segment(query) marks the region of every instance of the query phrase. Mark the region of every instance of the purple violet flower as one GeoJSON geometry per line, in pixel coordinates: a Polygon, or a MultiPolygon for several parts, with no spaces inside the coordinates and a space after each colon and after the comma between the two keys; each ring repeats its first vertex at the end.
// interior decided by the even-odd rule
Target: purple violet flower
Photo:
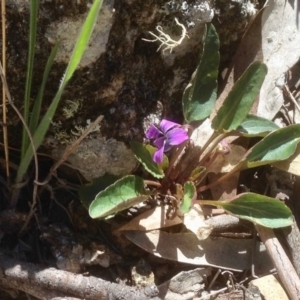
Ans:
{"type": "Polygon", "coordinates": [[[189,139],[187,131],[179,124],[163,119],[160,123],[158,127],[152,124],[151,124],[145,134],[148,139],[154,139],[154,144],[158,149],[153,156],[153,161],[158,164],[162,163],[163,159],[163,153],[170,151],[173,146],[177,146],[189,139]]]}

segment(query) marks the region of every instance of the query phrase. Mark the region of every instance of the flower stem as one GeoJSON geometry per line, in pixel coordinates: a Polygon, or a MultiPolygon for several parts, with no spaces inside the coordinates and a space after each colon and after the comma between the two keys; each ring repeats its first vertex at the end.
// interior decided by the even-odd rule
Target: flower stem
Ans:
{"type": "Polygon", "coordinates": [[[158,182],[150,180],[144,180],[144,182],[145,184],[150,186],[154,186],[158,188],[162,187],[160,186],[162,185],[158,182]]]}
{"type": "Polygon", "coordinates": [[[214,131],[214,132],[202,147],[200,152],[199,153],[199,162],[200,160],[200,159],[202,155],[208,147],[214,140],[215,139],[218,137],[218,132],[214,131]]]}
{"type": "Polygon", "coordinates": [[[170,173],[173,168],[173,167],[179,156],[183,150],[186,145],[188,141],[186,141],[180,145],[172,156],[168,167],[165,173],[165,177],[167,178],[168,177],[170,173]]]}
{"type": "MultiPolygon", "coordinates": [[[[177,181],[181,182],[185,182],[190,176],[193,170],[196,168],[201,166],[201,162],[203,166],[203,157],[201,160],[201,155],[205,152],[204,158],[206,159],[216,146],[217,145],[219,141],[223,139],[225,134],[218,134],[218,132],[214,132],[206,142],[197,155],[199,163],[196,163],[196,165],[190,164],[184,171],[183,169],[180,175],[177,179],[177,181]],[[211,143],[212,145],[209,149],[207,153],[206,150],[211,143]]],[[[187,159],[189,158],[187,157],[186,157],[187,159]]]]}
{"type": "Polygon", "coordinates": [[[205,145],[208,149],[203,157],[201,159],[201,155],[204,151],[200,154],[199,160],[199,164],[197,165],[203,165],[209,156],[216,147],[220,141],[221,141],[229,135],[231,134],[229,133],[223,133],[216,136],[214,133],[212,136],[207,142],[205,145]]]}
{"type": "Polygon", "coordinates": [[[235,168],[233,169],[229,172],[227,173],[223,176],[218,179],[214,182],[210,184],[202,186],[197,188],[197,192],[199,193],[216,186],[217,185],[221,182],[222,182],[228,178],[235,173],[241,170],[239,169],[241,168],[235,168]]]}
{"type": "Polygon", "coordinates": [[[207,205],[218,206],[218,202],[220,201],[210,200],[201,200],[197,199],[195,202],[198,204],[203,205],[207,205]]]}
{"type": "MultiPolygon", "coordinates": [[[[172,156],[168,168],[165,173],[165,178],[168,178],[171,171],[172,170],[175,163],[185,147],[187,145],[188,141],[186,141],[180,145],[172,156]]],[[[188,136],[190,137],[193,131],[193,127],[189,125],[185,125],[185,127],[188,131],[188,136]]]]}
{"type": "Polygon", "coordinates": [[[211,166],[215,161],[220,154],[221,153],[215,152],[214,152],[212,156],[211,156],[209,161],[206,163],[207,164],[202,166],[205,167],[205,171],[201,173],[201,174],[197,180],[195,182],[196,185],[199,185],[209,172],[209,169],[211,166]]]}

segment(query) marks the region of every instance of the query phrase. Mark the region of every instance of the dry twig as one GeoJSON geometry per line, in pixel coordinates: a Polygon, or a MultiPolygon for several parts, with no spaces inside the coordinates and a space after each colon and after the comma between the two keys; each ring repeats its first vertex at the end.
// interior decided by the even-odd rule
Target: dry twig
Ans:
{"type": "Polygon", "coordinates": [[[275,235],[273,230],[262,226],[256,225],[257,230],[261,239],[265,245],[275,267],[276,267],[279,277],[291,300],[300,300],[300,280],[293,266],[281,245],[275,235]]]}
{"type": "Polygon", "coordinates": [[[87,277],[80,274],[75,274],[65,271],[59,270],[52,268],[44,269],[36,265],[14,260],[0,252],[0,285],[4,288],[11,288],[23,291],[40,299],[48,299],[68,297],[75,297],[80,299],[93,300],[111,300],[120,299],[143,300],[152,299],[157,296],[158,291],[156,287],[152,286],[142,289],[109,282],[92,276],[87,277]]]}
{"type": "Polygon", "coordinates": [[[298,103],[297,101],[292,94],[289,89],[287,85],[286,84],[283,86],[283,90],[288,97],[293,103],[300,113],[300,108],[298,103]]]}
{"type": "MultiPolygon", "coordinates": [[[[27,133],[32,147],[35,166],[35,179],[37,182],[39,173],[38,168],[38,161],[36,151],[31,133],[28,126],[25,121],[22,115],[15,105],[14,104],[10,93],[6,79],[6,78],[1,62],[0,65],[0,76],[6,92],[7,99],[9,104],[13,109],[23,124],[24,127],[27,133]]],[[[16,206],[21,186],[23,186],[23,182],[19,184],[14,186],[15,189],[11,201],[11,207],[15,207],[16,206]]],[[[37,202],[36,201],[37,191],[37,185],[34,186],[33,197],[33,203],[37,202]]]]}
{"type": "MultiPolygon", "coordinates": [[[[46,178],[43,182],[39,182],[36,177],[34,182],[35,186],[35,188],[39,185],[44,185],[48,183],[51,179],[60,165],[63,164],[70,154],[76,150],[80,144],[83,139],[96,128],[96,126],[100,123],[103,118],[102,114],[92,123],[89,126],[82,134],[79,138],[72,143],[65,151],[60,160],[57,161],[51,168],[49,173],[46,178]]],[[[29,222],[35,211],[35,202],[34,200],[30,207],[30,211],[24,224],[19,233],[20,235],[25,230],[29,222]]]]}
{"type": "MultiPolygon", "coordinates": [[[[3,135],[4,147],[6,167],[6,174],[9,181],[10,174],[9,161],[8,137],[7,126],[7,117],[6,96],[6,91],[4,81],[2,84],[2,111],[3,131],[3,135]]],[[[6,1],[2,0],[1,3],[2,26],[2,61],[4,75],[6,72],[6,1]]]]}

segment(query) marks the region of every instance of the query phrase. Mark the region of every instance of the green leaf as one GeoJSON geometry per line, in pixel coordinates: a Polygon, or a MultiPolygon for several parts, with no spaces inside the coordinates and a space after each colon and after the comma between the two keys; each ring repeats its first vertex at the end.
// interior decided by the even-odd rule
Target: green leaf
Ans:
{"type": "Polygon", "coordinates": [[[252,193],[244,193],[237,196],[232,200],[228,202],[226,201],[205,201],[205,205],[206,204],[210,203],[211,205],[220,206],[228,212],[242,219],[248,220],[256,224],[271,228],[277,228],[289,226],[293,224],[293,218],[291,210],[283,203],[276,199],[261,195],[252,193]]]}
{"type": "Polygon", "coordinates": [[[222,106],[215,117],[212,122],[212,126],[215,130],[222,131],[228,131],[235,130],[243,121],[247,115],[251,108],[258,94],[267,73],[267,66],[262,63],[257,61],[251,64],[243,74],[237,81],[229,93],[222,106]]]}
{"type": "Polygon", "coordinates": [[[280,169],[295,175],[300,176],[300,144],[298,144],[294,154],[292,156],[285,160],[272,163],[272,167],[273,166],[280,169]]]}
{"type": "Polygon", "coordinates": [[[106,174],[100,177],[94,179],[91,183],[84,185],[81,186],[78,191],[79,198],[82,203],[86,209],[88,209],[90,205],[95,198],[98,193],[106,188],[120,178],[114,175],[110,174],[106,174]]]}
{"type": "Polygon", "coordinates": [[[142,178],[133,175],[129,175],[117,181],[113,184],[109,186],[103,191],[97,194],[94,200],[91,204],[89,208],[89,213],[92,218],[104,218],[110,215],[115,214],[120,211],[128,208],[144,201],[148,198],[144,189],[144,182],[142,178]]]}
{"type": "Polygon", "coordinates": [[[272,132],[254,146],[249,152],[243,163],[247,168],[251,168],[263,165],[273,163],[271,162],[281,161],[289,158],[295,151],[300,140],[300,123],[295,125],[291,125],[284,128],[281,128],[272,132]]]}
{"type": "Polygon", "coordinates": [[[237,129],[242,135],[242,136],[249,137],[261,136],[262,137],[266,136],[269,132],[279,129],[279,127],[273,122],[267,119],[257,116],[249,114],[248,114],[241,124],[237,129]]]}
{"type": "MultiPolygon", "coordinates": [[[[29,111],[30,107],[31,87],[33,72],[34,61],[35,53],[36,40],[37,24],[39,5],[39,0],[30,0],[30,17],[29,40],[29,45],[27,63],[26,83],[25,87],[24,110],[23,116],[26,124],[29,124],[29,111]]],[[[21,157],[23,158],[28,147],[30,142],[27,131],[23,128],[22,138],[22,142],[21,157]]]]}
{"type": "MultiPolygon", "coordinates": [[[[82,28],[78,38],[64,76],[63,77],[59,88],[52,102],[33,135],[33,142],[36,149],[40,146],[52,121],[54,115],[64,90],[78,65],[88,44],[89,39],[91,35],[101,7],[103,0],[95,0],[89,11],[82,28]]],[[[31,145],[28,145],[25,155],[23,156],[17,173],[16,182],[17,183],[21,182],[33,157],[33,151],[31,145]]]]}
{"type": "Polygon", "coordinates": [[[196,190],[196,188],[193,182],[192,182],[189,181],[184,184],[184,196],[182,202],[180,206],[180,211],[183,213],[187,213],[191,210],[193,203],[193,199],[194,201],[197,195],[196,190]]]}
{"type": "Polygon", "coordinates": [[[158,164],[153,161],[151,153],[147,148],[151,149],[153,148],[153,152],[154,151],[158,150],[150,145],[150,147],[135,141],[131,141],[130,144],[131,148],[137,159],[143,166],[148,172],[156,178],[162,178],[164,177],[164,173],[162,169],[158,164]]]}
{"type": "Polygon", "coordinates": [[[199,64],[183,94],[183,112],[186,122],[189,123],[193,121],[197,121],[202,120],[209,116],[215,104],[217,96],[217,82],[219,63],[220,57],[219,52],[219,39],[213,24],[208,25],[204,43],[203,53],[199,64]]]}
{"type": "Polygon", "coordinates": [[[42,83],[36,99],[34,103],[34,106],[32,110],[29,127],[31,133],[34,133],[37,127],[40,116],[41,107],[43,99],[44,94],[44,90],[49,76],[50,71],[57,53],[60,43],[58,42],[57,41],[51,52],[47,61],[46,67],[45,67],[43,75],[42,83]]]}
{"type": "MultiPolygon", "coordinates": [[[[161,164],[157,164],[159,169],[162,170],[166,170],[169,166],[169,161],[168,157],[164,154],[163,155],[163,160],[161,164]]],[[[148,151],[150,154],[152,158],[154,154],[157,150],[157,148],[152,146],[148,144],[146,145],[145,146],[145,147],[148,151]]]]}

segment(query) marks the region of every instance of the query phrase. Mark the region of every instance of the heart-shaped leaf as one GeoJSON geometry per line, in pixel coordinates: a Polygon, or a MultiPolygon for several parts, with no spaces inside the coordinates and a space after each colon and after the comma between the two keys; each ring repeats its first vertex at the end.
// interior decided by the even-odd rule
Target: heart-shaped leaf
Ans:
{"type": "Polygon", "coordinates": [[[94,200],[91,204],[89,208],[89,213],[92,218],[104,218],[110,215],[115,214],[120,211],[128,208],[144,201],[148,198],[144,189],[144,182],[142,178],[133,175],[129,175],[117,181],[113,184],[109,186],[104,190],[97,194],[94,200]]]}
{"type": "Polygon", "coordinates": [[[196,188],[193,182],[192,182],[189,181],[184,184],[184,196],[182,202],[180,206],[180,211],[183,213],[187,213],[191,210],[193,202],[196,198],[197,194],[196,193],[196,188]]]}
{"type": "Polygon", "coordinates": [[[242,219],[248,220],[256,224],[271,228],[277,228],[289,226],[293,224],[293,220],[292,213],[288,207],[283,203],[276,199],[261,195],[252,193],[244,193],[237,196],[231,201],[200,201],[200,204],[208,204],[221,207],[231,214],[232,214],[242,219]]]}
{"type": "Polygon", "coordinates": [[[110,174],[106,174],[100,177],[96,178],[90,183],[81,186],[78,191],[79,198],[82,203],[86,209],[88,209],[91,203],[95,198],[98,193],[106,188],[120,178],[114,175],[110,174]]]}
{"type": "Polygon", "coordinates": [[[215,104],[217,96],[217,82],[219,63],[220,57],[219,52],[219,39],[214,26],[212,24],[208,25],[204,43],[203,53],[199,64],[183,94],[183,112],[186,122],[189,123],[193,121],[197,121],[202,120],[209,116],[215,104]]]}
{"type": "MultiPolygon", "coordinates": [[[[164,173],[162,169],[162,166],[154,162],[150,153],[156,151],[157,149],[149,145],[145,145],[135,141],[131,141],[130,144],[131,148],[137,159],[143,166],[148,172],[156,178],[162,178],[164,177],[164,173]]],[[[169,163],[165,160],[167,159],[164,155],[164,160],[162,164],[163,165],[165,165],[169,163]]]]}
{"type": "Polygon", "coordinates": [[[242,135],[242,136],[249,137],[261,136],[262,137],[266,136],[269,133],[275,130],[279,129],[279,127],[273,122],[267,119],[254,115],[248,114],[241,124],[237,129],[242,135]]]}
{"type": "Polygon", "coordinates": [[[258,94],[267,73],[267,66],[262,63],[257,61],[251,64],[237,81],[228,95],[213,121],[212,122],[212,126],[215,130],[222,131],[228,131],[235,130],[243,121],[247,115],[251,108],[258,94]]]}

